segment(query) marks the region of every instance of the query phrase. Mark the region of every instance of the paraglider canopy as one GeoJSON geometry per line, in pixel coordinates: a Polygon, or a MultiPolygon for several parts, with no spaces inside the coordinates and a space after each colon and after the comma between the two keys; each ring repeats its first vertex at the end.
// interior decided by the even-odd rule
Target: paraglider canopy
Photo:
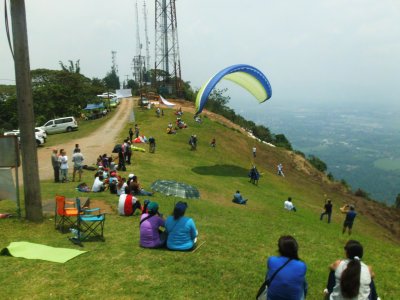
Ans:
{"type": "Polygon", "coordinates": [[[220,80],[225,79],[232,81],[246,89],[248,91],[261,103],[269,99],[272,95],[272,90],[269,82],[266,76],[258,69],[249,65],[242,64],[238,64],[226,68],[220,71],[205,83],[199,91],[196,100],[196,115],[200,113],[203,109],[213,88],[217,85],[220,80]]]}

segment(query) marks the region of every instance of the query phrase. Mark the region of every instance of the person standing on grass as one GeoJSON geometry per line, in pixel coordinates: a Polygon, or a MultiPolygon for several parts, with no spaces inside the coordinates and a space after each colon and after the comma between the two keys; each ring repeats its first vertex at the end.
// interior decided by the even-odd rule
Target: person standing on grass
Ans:
{"type": "Polygon", "coordinates": [[[134,133],[131,127],[129,130],[129,136],[131,143],[133,139],[133,135],[134,133]]]}
{"type": "Polygon", "coordinates": [[[54,182],[56,183],[60,182],[60,164],[59,159],[57,154],[58,150],[56,149],[54,149],[52,150],[51,161],[54,172],[54,182]]]}
{"type": "Polygon", "coordinates": [[[332,222],[331,221],[332,208],[332,204],[330,199],[328,199],[324,206],[325,211],[320,215],[320,219],[322,222],[324,214],[325,215],[328,215],[328,223],[332,222]]]}
{"type": "Polygon", "coordinates": [[[83,170],[83,162],[84,158],[82,154],[81,153],[79,148],[77,148],[74,153],[72,157],[72,162],[74,163],[73,172],[73,180],[71,181],[75,181],[76,172],[78,172],[79,178],[79,182],[81,181],[81,177],[83,170]]]}
{"type": "Polygon", "coordinates": [[[134,129],[136,139],[137,138],[139,137],[139,128],[137,124],[135,124],[134,129]]]}
{"type": "Polygon", "coordinates": [[[252,153],[254,158],[256,157],[256,149],[255,145],[252,149],[252,153]]]}
{"type": "Polygon", "coordinates": [[[68,158],[64,149],[61,149],[60,152],[59,162],[60,162],[61,177],[61,181],[63,182],[67,182],[68,180],[68,158]]]}
{"type": "Polygon", "coordinates": [[[277,174],[280,176],[285,177],[284,173],[283,172],[283,166],[280,162],[277,167],[277,171],[278,169],[277,174]]]}
{"type": "Polygon", "coordinates": [[[350,205],[349,207],[349,211],[346,213],[346,217],[343,226],[342,234],[344,234],[346,230],[347,227],[348,229],[348,234],[351,235],[353,226],[354,220],[357,214],[355,210],[354,205],[350,205]]]}
{"type": "Polygon", "coordinates": [[[149,153],[155,153],[155,149],[156,145],[155,138],[151,136],[149,139],[149,153]]]}

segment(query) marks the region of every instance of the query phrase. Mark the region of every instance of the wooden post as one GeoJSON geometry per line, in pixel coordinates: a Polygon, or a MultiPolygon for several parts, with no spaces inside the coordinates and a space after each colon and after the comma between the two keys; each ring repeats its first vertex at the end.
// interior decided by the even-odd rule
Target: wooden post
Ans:
{"type": "Polygon", "coordinates": [[[34,128],[35,124],[33,105],[31,81],[26,18],[24,0],[11,0],[11,12],[14,52],[14,56],[17,96],[17,103],[20,131],[23,178],[25,205],[26,219],[32,221],[39,222],[43,220],[41,199],[40,184],[38,168],[37,148],[34,128]]]}

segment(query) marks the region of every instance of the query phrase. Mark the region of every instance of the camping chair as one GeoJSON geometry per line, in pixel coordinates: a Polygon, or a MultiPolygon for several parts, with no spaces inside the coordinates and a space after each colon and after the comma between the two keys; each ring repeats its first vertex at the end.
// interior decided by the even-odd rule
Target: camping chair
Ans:
{"type": "Polygon", "coordinates": [[[75,206],[75,201],[66,201],[66,197],[58,195],[55,198],[55,228],[62,232],[66,232],[69,228],[77,226],[77,222],[78,210],[75,206]]]}
{"type": "Polygon", "coordinates": [[[81,200],[78,198],[76,198],[76,206],[78,210],[77,223],[77,227],[76,236],[72,239],[74,243],[75,242],[79,243],[83,241],[88,240],[92,238],[99,238],[104,241],[103,233],[105,220],[105,214],[100,212],[100,208],[96,208],[90,209],[81,207],[81,200]]]}

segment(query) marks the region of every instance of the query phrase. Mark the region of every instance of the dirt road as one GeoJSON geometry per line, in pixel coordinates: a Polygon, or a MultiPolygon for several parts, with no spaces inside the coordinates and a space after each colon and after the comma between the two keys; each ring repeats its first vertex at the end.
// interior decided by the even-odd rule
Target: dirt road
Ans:
{"type": "Polygon", "coordinates": [[[72,172],[72,164],[71,160],[72,156],[72,152],[76,144],[80,144],[81,153],[85,156],[84,164],[90,165],[95,163],[98,156],[104,153],[110,154],[116,142],[116,138],[120,132],[130,120],[131,114],[133,107],[135,101],[131,98],[127,99],[123,99],[114,116],[108,121],[88,136],[76,140],[72,140],[61,145],[56,145],[52,147],[47,147],[38,149],[39,175],[41,180],[53,179],[53,170],[51,164],[51,154],[53,148],[59,149],[63,148],[67,151],[67,155],[69,159],[69,165],[70,169],[69,173],[72,172]]]}

